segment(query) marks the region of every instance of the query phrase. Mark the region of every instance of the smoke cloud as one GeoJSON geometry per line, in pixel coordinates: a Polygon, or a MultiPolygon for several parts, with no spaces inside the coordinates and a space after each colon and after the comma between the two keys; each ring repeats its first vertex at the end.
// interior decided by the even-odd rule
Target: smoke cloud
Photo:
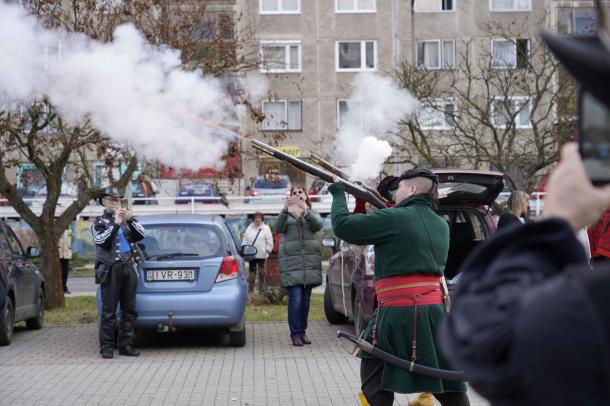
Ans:
{"type": "MultiPolygon", "coordinates": [[[[180,52],[171,48],[151,46],[133,24],[122,25],[115,30],[112,43],[100,43],[80,34],[45,29],[33,17],[29,16],[19,7],[5,4],[0,0],[0,95],[4,92],[12,102],[26,103],[45,95],[65,120],[75,125],[87,116],[94,127],[117,142],[131,146],[140,158],[155,159],[172,166],[193,168],[222,166],[221,156],[226,153],[228,141],[226,133],[222,136],[209,123],[235,122],[236,109],[220,80],[205,76],[199,71],[187,71],[181,68],[180,52]]],[[[265,86],[259,82],[255,93],[265,86]]]]}
{"type": "Polygon", "coordinates": [[[390,78],[370,73],[364,73],[356,76],[353,85],[353,91],[344,110],[340,104],[341,116],[340,128],[337,134],[336,146],[340,159],[345,163],[351,164],[351,177],[356,180],[365,180],[375,178],[381,170],[384,162],[393,153],[389,141],[393,141],[392,133],[397,132],[399,120],[408,119],[417,107],[417,101],[408,91],[399,88],[390,78]]]}

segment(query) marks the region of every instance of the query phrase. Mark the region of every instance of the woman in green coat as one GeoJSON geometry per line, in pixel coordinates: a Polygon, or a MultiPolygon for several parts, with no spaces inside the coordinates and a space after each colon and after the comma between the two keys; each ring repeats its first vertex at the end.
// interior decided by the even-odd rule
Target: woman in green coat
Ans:
{"type": "Polygon", "coordinates": [[[313,234],[322,228],[320,215],[311,209],[311,204],[304,187],[300,185],[294,185],[291,190],[291,196],[287,198],[283,209],[276,221],[274,230],[282,234],[279,249],[279,265],[281,286],[286,288],[288,292],[288,319],[291,339],[294,346],[300,346],[311,343],[306,333],[311,294],[313,287],[321,285],[322,281],[320,245],[313,234]]]}
{"type": "MultiPolygon", "coordinates": [[[[375,285],[380,306],[373,315],[364,333],[364,339],[382,350],[401,358],[434,368],[450,369],[436,342],[437,331],[445,312],[442,302],[442,290],[439,283],[446,263],[449,246],[449,227],[445,220],[438,216],[433,209],[433,203],[436,193],[436,177],[430,170],[418,169],[405,172],[400,177],[395,199],[397,207],[378,210],[365,215],[349,213],[343,184],[335,183],[328,187],[333,196],[331,215],[333,230],[336,236],[347,242],[360,245],[374,244],[375,253],[375,285]],[[418,279],[430,282],[395,282],[418,279]],[[383,298],[388,295],[396,297],[387,300],[383,298]]],[[[464,383],[450,381],[418,375],[383,362],[361,353],[361,376],[363,393],[371,405],[381,406],[394,404],[394,392],[403,393],[432,392],[442,405],[463,406],[469,404],[464,383]]]]}

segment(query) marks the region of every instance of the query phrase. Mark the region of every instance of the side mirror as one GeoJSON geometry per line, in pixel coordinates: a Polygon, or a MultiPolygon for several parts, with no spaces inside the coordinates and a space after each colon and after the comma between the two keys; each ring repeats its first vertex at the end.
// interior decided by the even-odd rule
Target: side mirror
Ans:
{"type": "Polygon", "coordinates": [[[26,252],[26,256],[29,258],[36,258],[41,256],[41,252],[40,248],[31,246],[27,248],[26,252]]]}
{"type": "Polygon", "coordinates": [[[335,238],[331,237],[327,237],[322,239],[321,245],[324,247],[333,248],[333,249],[337,247],[337,242],[335,238]]]}
{"type": "Polygon", "coordinates": [[[241,255],[245,257],[251,257],[255,256],[257,252],[257,248],[252,245],[243,245],[241,248],[241,255]]]}

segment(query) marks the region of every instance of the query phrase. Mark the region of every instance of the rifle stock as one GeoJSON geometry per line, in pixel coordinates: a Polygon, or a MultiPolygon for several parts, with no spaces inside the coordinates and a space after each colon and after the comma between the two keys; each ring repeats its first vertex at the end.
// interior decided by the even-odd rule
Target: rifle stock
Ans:
{"type": "MultiPolygon", "coordinates": [[[[311,153],[310,158],[317,164],[323,168],[340,177],[344,179],[349,179],[349,176],[343,171],[339,168],[324,159],[315,153],[311,153]]],[[[374,195],[380,200],[381,200],[387,208],[388,202],[385,198],[381,196],[377,190],[369,186],[364,184],[360,184],[363,188],[374,195]]]]}
{"type": "MultiPolygon", "coordinates": [[[[288,163],[296,168],[323,180],[329,183],[333,183],[334,181],[332,172],[317,167],[300,159],[290,155],[261,141],[254,139],[250,140],[255,149],[288,163]]],[[[364,200],[377,208],[387,208],[387,205],[370,191],[358,184],[349,181],[339,176],[337,180],[344,184],[346,192],[364,200]]]]}

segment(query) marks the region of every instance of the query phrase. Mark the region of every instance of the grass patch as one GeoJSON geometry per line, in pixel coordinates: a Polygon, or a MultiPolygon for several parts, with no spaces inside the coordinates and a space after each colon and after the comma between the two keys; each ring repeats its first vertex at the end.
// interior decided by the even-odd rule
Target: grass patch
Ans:
{"type": "Polygon", "coordinates": [[[73,297],[65,297],[65,307],[58,309],[47,311],[45,315],[45,325],[68,325],[91,324],[97,323],[97,313],[95,301],[95,296],[77,296],[73,297]]]}
{"type": "MultiPolygon", "coordinates": [[[[247,322],[260,322],[283,321],[287,321],[287,304],[269,305],[262,305],[248,304],[246,311],[246,318],[247,322]]],[[[321,320],[325,319],[323,308],[323,294],[312,294],[310,307],[310,311],[308,319],[312,321],[321,320]]]]}
{"type": "Polygon", "coordinates": [[[69,278],[77,277],[75,278],[84,277],[92,277],[92,279],[95,275],[95,273],[94,269],[90,268],[81,268],[77,269],[71,268],[69,275],[69,278]]]}
{"type": "MultiPolygon", "coordinates": [[[[65,297],[65,308],[57,309],[45,312],[45,325],[66,325],[95,324],[97,321],[97,312],[94,296],[65,297]]],[[[247,322],[268,322],[287,321],[287,304],[269,305],[260,305],[248,304],[246,308],[246,318],[247,322]]],[[[323,301],[323,294],[312,294],[310,307],[309,320],[324,320],[323,301]]]]}

